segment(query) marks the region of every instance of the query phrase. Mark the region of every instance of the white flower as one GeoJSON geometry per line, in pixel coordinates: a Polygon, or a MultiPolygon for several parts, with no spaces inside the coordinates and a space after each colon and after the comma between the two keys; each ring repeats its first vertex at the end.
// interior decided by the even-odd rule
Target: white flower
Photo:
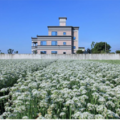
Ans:
{"type": "Polygon", "coordinates": [[[6,99],[10,98],[9,97],[9,95],[5,95],[5,96],[0,97],[0,101],[6,99]]]}
{"type": "Polygon", "coordinates": [[[52,114],[45,114],[45,118],[47,119],[51,119],[52,118],[52,114]]]}
{"type": "Polygon", "coordinates": [[[23,116],[22,119],[29,119],[29,117],[27,116],[23,116]]]}
{"type": "Polygon", "coordinates": [[[28,84],[28,87],[35,88],[36,90],[37,86],[37,83],[36,82],[32,82],[28,84]]]}
{"type": "Polygon", "coordinates": [[[46,118],[42,116],[38,116],[40,117],[37,117],[37,119],[44,119],[46,118]]]}
{"type": "Polygon", "coordinates": [[[63,111],[66,111],[68,109],[65,107],[64,106],[63,111]]]}
{"type": "Polygon", "coordinates": [[[100,115],[102,114],[97,114],[96,116],[95,114],[95,119],[105,119],[104,116],[100,115]]]}
{"type": "Polygon", "coordinates": [[[93,92],[95,93],[92,93],[93,98],[96,99],[100,96],[97,92],[93,92]]]}
{"type": "Polygon", "coordinates": [[[50,108],[52,108],[52,109],[56,107],[56,104],[52,104],[51,103],[50,108]]]}
{"type": "Polygon", "coordinates": [[[82,112],[84,113],[80,114],[79,119],[94,119],[94,116],[88,112],[82,112]]]}
{"type": "Polygon", "coordinates": [[[107,110],[107,116],[111,118],[113,118],[115,114],[115,113],[110,110],[107,110]]]}
{"type": "Polygon", "coordinates": [[[41,94],[39,93],[41,92],[35,89],[33,89],[32,92],[33,96],[40,97],[41,94]]]}
{"type": "Polygon", "coordinates": [[[115,105],[112,101],[108,101],[107,103],[106,101],[106,106],[111,106],[113,109],[115,106],[115,105]]]}
{"type": "Polygon", "coordinates": [[[87,106],[88,110],[95,110],[95,105],[94,105],[90,103],[88,103],[87,106]]]}
{"type": "Polygon", "coordinates": [[[13,108],[9,107],[5,107],[5,111],[10,112],[10,110],[13,108]]]}
{"type": "Polygon", "coordinates": [[[120,108],[117,108],[116,111],[119,115],[120,113],[120,108]]]}
{"type": "Polygon", "coordinates": [[[79,115],[80,117],[82,113],[81,112],[77,112],[71,116],[74,118],[77,119],[79,118],[79,115]]]}
{"type": "Polygon", "coordinates": [[[57,98],[56,101],[62,103],[64,102],[64,99],[60,98],[57,98]]]}
{"type": "Polygon", "coordinates": [[[24,91],[28,90],[28,87],[23,85],[20,87],[20,90],[24,91]]]}
{"type": "Polygon", "coordinates": [[[5,112],[1,115],[6,117],[10,115],[10,112],[5,112]]]}
{"type": "Polygon", "coordinates": [[[5,92],[9,90],[9,88],[2,88],[0,91],[1,92],[5,92]]]}
{"type": "Polygon", "coordinates": [[[76,103],[78,107],[82,107],[82,104],[79,102],[76,103]]]}
{"type": "Polygon", "coordinates": [[[103,105],[98,105],[97,107],[96,105],[96,110],[98,113],[102,113],[102,112],[107,110],[107,108],[103,105]]]}
{"type": "Polygon", "coordinates": [[[60,116],[64,116],[65,114],[65,112],[61,112],[60,115],[60,116]]]}
{"type": "Polygon", "coordinates": [[[106,100],[102,97],[99,97],[98,102],[101,103],[105,103],[106,100]]]}
{"type": "Polygon", "coordinates": [[[0,119],[3,119],[3,117],[4,116],[0,115],[0,119]]]}
{"type": "Polygon", "coordinates": [[[67,106],[72,105],[70,104],[74,104],[73,100],[69,100],[64,104],[67,106]]]}

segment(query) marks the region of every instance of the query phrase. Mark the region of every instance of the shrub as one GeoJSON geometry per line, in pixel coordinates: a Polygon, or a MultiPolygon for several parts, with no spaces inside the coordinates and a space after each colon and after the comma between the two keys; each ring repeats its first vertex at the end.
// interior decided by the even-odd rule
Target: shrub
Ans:
{"type": "Polygon", "coordinates": [[[103,50],[102,49],[101,54],[105,54],[105,51],[103,50]]]}
{"type": "Polygon", "coordinates": [[[83,51],[81,50],[77,50],[76,53],[79,54],[83,54],[83,51]]]}
{"type": "Polygon", "coordinates": [[[116,50],[116,53],[120,53],[120,50],[116,50]]]}
{"type": "Polygon", "coordinates": [[[101,52],[93,48],[92,51],[93,55],[95,52],[95,54],[99,54],[101,52]]]}
{"type": "Polygon", "coordinates": [[[110,52],[110,54],[115,54],[115,52],[110,52]]]}

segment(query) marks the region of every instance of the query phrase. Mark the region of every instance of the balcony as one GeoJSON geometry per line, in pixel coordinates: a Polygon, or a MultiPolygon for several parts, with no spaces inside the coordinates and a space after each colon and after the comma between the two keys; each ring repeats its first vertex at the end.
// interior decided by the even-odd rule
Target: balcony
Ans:
{"type": "Polygon", "coordinates": [[[37,38],[32,38],[32,42],[43,41],[53,41],[51,40],[56,41],[61,41],[65,40],[70,41],[72,40],[72,36],[64,36],[66,35],[56,36],[49,35],[47,36],[37,36],[37,38]]]}
{"type": "Polygon", "coordinates": [[[32,49],[41,50],[71,50],[71,45],[40,45],[36,46],[32,46],[32,49]]]}

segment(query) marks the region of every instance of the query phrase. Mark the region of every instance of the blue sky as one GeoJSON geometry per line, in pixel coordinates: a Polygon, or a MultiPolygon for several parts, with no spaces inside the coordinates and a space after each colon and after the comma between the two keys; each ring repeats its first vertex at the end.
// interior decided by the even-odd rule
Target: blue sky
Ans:
{"type": "Polygon", "coordinates": [[[111,45],[111,51],[113,51],[120,50],[120,0],[0,0],[0,50],[5,53],[6,53],[9,48],[16,50],[14,51],[18,50],[21,54],[27,53],[25,54],[31,53],[31,37],[36,37],[36,35],[48,35],[48,31],[47,26],[58,26],[59,22],[58,17],[67,17],[67,26],[78,26],[80,27],[79,32],[79,47],[91,48],[91,45],[92,41],[97,42],[106,42],[111,45]]]}

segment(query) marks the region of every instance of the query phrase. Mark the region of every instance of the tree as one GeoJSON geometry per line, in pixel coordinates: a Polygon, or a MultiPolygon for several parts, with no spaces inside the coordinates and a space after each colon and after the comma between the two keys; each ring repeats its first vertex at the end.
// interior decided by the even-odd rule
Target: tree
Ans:
{"type": "Polygon", "coordinates": [[[18,51],[16,51],[13,53],[18,54],[18,51]]]}
{"type": "Polygon", "coordinates": [[[84,52],[83,50],[83,54],[87,54],[87,53],[86,49],[84,52]]]}
{"type": "Polygon", "coordinates": [[[81,50],[77,50],[76,53],[79,54],[83,54],[83,51],[81,50]]]}
{"type": "Polygon", "coordinates": [[[110,52],[110,54],[115,54],[115,52],[110,52]]]}
{"type": "Polygon", "coordinates": [[[95,42],[93,40],[91,44],[91,49],[93,49],[95,45],[95,42]]]}
{"type": "Polygon", "coordinates": [[[120,50],[116,50],[116,53],[120,53],[120,50]]]}
{"type": "Polygon", "coordinates": [[[0,54],[5,54],[1,52],[1,51],[0,49],[0,54]]]}
{"type": "Polygon", "coordinates": [[[15,50],[11,49],[8,49],[8,54],[13,54],[13,51],[15,50]]]}
{"type": "Polygon", "coordinates": [[[37,50],[35,50],[34,49],[33,54],[37,54],[37,50]]]}
{"type": "Polygon", "coordinates": [[[91,53],[91,49],[87,48],[87,53],[91,53]]]}
{"type": "Polygon", "coordinates": [[[108,53],[112,50],[110,50],[111,46],[105,42],[99,42],[98,44],[97,42],[92,50],[92,53],[108,53]],[[105,48],[106,48],[106,49],[105,50],[105,48]]]}

